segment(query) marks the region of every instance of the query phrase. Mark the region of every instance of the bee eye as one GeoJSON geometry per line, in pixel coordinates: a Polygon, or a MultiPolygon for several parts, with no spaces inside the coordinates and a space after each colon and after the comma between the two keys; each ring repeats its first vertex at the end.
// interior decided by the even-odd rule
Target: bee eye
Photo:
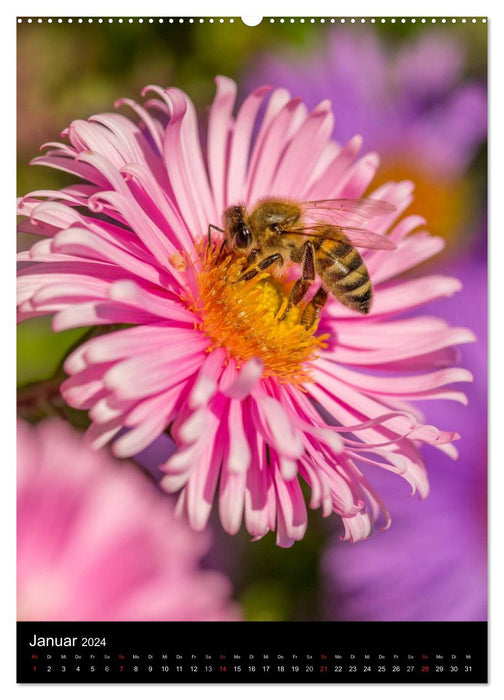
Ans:
{"type": "Polygon", "coordinates": [[[247,226],[241,224],[237,229],[234,240],[235,244],[238,248],[245,248],[249,247],[252,243],[252,236],[247,226]]]}

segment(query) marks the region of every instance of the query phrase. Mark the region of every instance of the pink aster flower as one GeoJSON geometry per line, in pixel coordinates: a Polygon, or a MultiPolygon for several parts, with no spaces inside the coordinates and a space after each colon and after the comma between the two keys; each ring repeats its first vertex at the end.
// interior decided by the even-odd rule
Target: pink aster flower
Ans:
{"type": "Polygon", "coordinates": [[[178,450],[163,464],[162,488],[179,493],[178,512],[186,514],[194,530],[204,530],[215,499],[225,531],[236,534],[243,520],[254,539],[276,529],[278,545],[289,546],[304,536],[308,517],[300,479],[311,488],[310,506],[342,517],[347,540],[367,538],[379,517],[386,528],[391,518],[365,473],[381,467],[402,476],[424,498],[429,487],[420,448],[426,442],[454,456],[456,433],[425,424],[410,401],[436,398],[464,401],[464,394],[446,385],[472,380],[469,372],[456,367],[456,344],[474,340],[472,332],[427,315],[403,316],[435,298],[454,294],[460,287],[458,280],[440,275],[400,278],[401,274],[443,249],[443,239],[428,235],[419,216],[399,217],[412,201],[411,182],[390,182],[367,196],[392,204],[395,212],[373,219],[373,230],[396,244],[396,250],[367,250],[362,253],[374,287],[374,301],[369,315],[361,316],[330,296],[317,324],[308,329],[300,323],[297,307],[280,322],[277,314],[286,297],[289,281],[270,270],[248,282],[235,283],[243,269],[240,258],[225,254],[217,261],[218,234],[210,251],[205,242],[209,225],[221,226],[224,208],[240,202],[251,208],[261,197],[286,197],[302,201],[361,197],[371,184],[379,161],[375,152],[358,157],[361,141],[357,135],[343,146],[331,140],[334,119],[329,101],[322,101],[312,112],[284,89],[257,88],[234,113],[236,85],[221,76],[209,115],[205,149],[200,145],[197,117],[190,99],[178,89],[147,88],[155,95],[143,105],[122,99],[138,116],[135,122],[119,114],[101,114],[73,122],[64,133],[70,142],[48,144],[49,151],[34,162],[67,171],[86,181],[57,191],[37,191],[19,200],[19,213],[28,216],[20,229],[44,237],[20,257],[27,264],[20,274],[20,319],[51,313],[54,331],[80,326],[101,326],[108,332],[86,341],[66,359],[62,394],[71,406],[88,410],[92,423],[88,436],[96,449],[114,439],[112,450],[121,457],[137,454],[169,428],[178,450]],[[128,324],[121,330],[106,328],[113,324],[128,324]]]}
{"type": "Polygon", "coordinates": [[[186,524],[175,518],[171,499],[163,495],[137,467],[114,461],[105,451],[96,453],[83,443],[81,438],[61,420],[42,422],[35,429],[20,421],[18,425],[18,556],[18,620],[231,620],[240,618],[238,607],[229,601],[230,583],[221,573],[198,569],[199,558],[208,550],[208,536],[192,531],[186,524]]]}

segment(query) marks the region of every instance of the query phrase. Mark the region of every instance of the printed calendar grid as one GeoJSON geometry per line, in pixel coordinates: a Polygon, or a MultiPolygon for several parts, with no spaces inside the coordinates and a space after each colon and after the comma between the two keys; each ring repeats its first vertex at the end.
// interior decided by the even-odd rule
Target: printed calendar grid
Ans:
{"type": "Polygon", "coordinates": [[[486,623],[259,623],[18,623],[18,681],[31,683],[62,682],[322,682],[364,682],[481,683],[486,681],[486,623]]]}

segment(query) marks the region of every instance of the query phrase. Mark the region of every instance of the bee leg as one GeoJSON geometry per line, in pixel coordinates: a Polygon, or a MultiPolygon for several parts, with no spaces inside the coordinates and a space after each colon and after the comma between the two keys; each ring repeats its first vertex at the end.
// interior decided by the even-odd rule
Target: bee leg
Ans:
{"type": "Polygon", "coordinates": [[[313,242],[307,241],[304,245],[302,276],[296,281],[291,290],[287,303],[283,303],[278,315],[278,320],[283,321],[292,307],[298,305],[307,293],[315,278],[314,255],[313,242]]]}
{"type": "Polygon", "coordinates": [[[310,328],[316,320],[320,311],[326,303],[328,296],[328,292],[322,287],[320,287],[314,296],[304,309],[301,318],[301,324],[308,328],[310,328]]]}
{"type": "Polygon", "coordinates": [[[258,272],[254,264],[257,257],[260,253],[260,249],[253,249],[250,253],[247,258],[247,270],[236,282],[242,281],[246,281],[254,277],[258,272]]]}
{"type": "Polygon", "coordinates": [[[223,229],[215,225],[211,224],[209,224],[207,234],[208,244],[208,248],[210,248],[212,243],[211,236],[211,229],[217,230],[218,231],[222,233],[224,233],[223,229]]]}
{"type": "Polygon", "coordinates": [[[248,271],[243,274],[237,281],[247,281],[251,279],[257,275],[261,271],[266,269],[278,261],[282,265],[284,261],[282,256],[278,253],[274,253],[261,261],[255,267],[248,271]]]}
{"type": "Polygon", "coordinates": [[[214,266],[217,266],[219,262],[221,255],[221,254],[223,250],[226,245],[226,239],[224,239],[219,249],[217,257],[215,261],[214,266]]]}

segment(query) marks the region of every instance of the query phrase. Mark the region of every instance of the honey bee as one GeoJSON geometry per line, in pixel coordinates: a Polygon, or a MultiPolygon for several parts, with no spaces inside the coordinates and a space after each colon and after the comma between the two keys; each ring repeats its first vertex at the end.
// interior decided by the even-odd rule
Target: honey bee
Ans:
{"type": "Polygon", "coordinates": [[[342,224],[355,223],[364,226],[369,219],[391,213],[396,209],[386,202],[369,198],[324,200],[304,202],[278,198],[261,199],[249,212],[242,204],[228,207],[223,213],[223,228],[211,227],[220,230],[224,235],[218,259],[224,247],[247,258],[247,268],[238,281],[251,279],[260,272],[275,265],[281,267],[288,261],[301,265],[302,271],[278,315],[279,320],[283,320],[292,307],[300,304],[318,275],[322,283],[301,314],[301,323],[307,327],[312,326],[330,293],[346,306],[362,314],[370,313],[373,292],[370,276],[357,247],[394,250],[395,244],[385,237],[363,228],[342,224]]]}

